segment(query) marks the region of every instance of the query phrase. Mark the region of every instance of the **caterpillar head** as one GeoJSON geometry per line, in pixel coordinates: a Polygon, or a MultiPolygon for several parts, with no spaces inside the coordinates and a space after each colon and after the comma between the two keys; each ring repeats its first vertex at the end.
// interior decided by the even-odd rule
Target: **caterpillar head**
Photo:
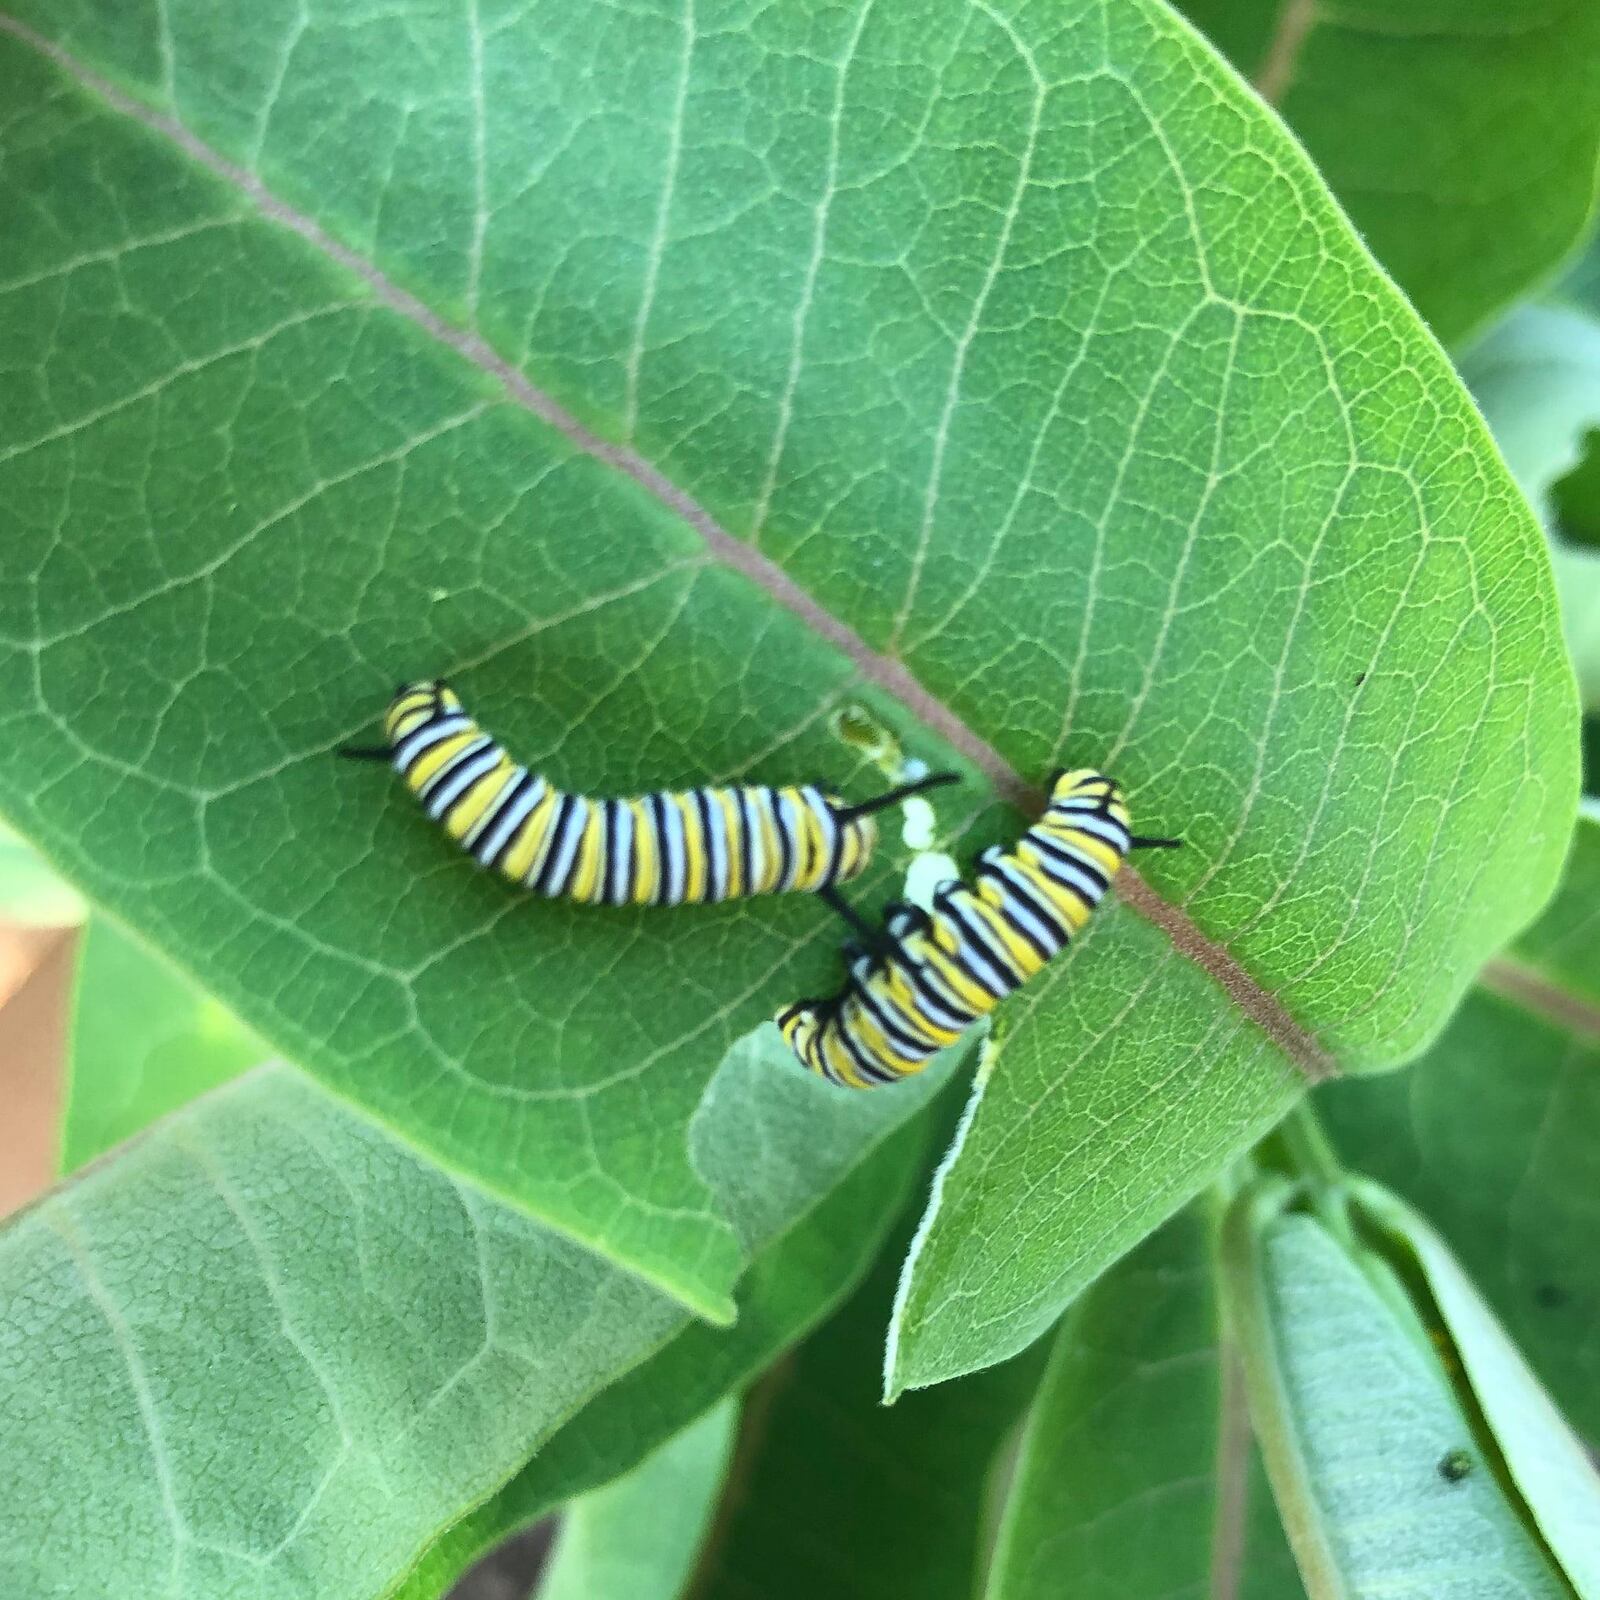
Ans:
{"type": "Polygon", "coordinates": [[[385,732],[391,746],[425,724],[445,716],[461,714],[463,708],[460,700],[443,680],[427,680],[398,685],[385,716],[385,732]]]}
{"type": "Polygon", "coordinates": [[[1137,835],[1131,832],[1131,819],[1122,788],[1115,780],[1093,771],[1057,769],[1050,781],[1047,811],[1040,825],[1049,822],[1057,826],[1071,827],[1075,816],[1096,815],[1113,825],[1123,835],[1123,842],[1117,846],[1120,855],[1139,850],[1181,848],[1183,841],[1176,838],[1137,835]]]}
{"type": "Polygon", "coordinates": [[[1048,786],[1049,802],[1054,805],[1066,800],[1103,800],[1120,804],[1123,799],[1121,787],[1116,780],[1092,769],[1074,769],[1058,768],[1052,773],[1048,786]]]}
{"type": "Polygon", "coordinates": [[[1057,769],[1050,780],[1048,806],[1078,811],[1098,811],[1110,817],[1126,830],[1131,825],[1123,790],[1116,780],[1091,769],[1057,769]]]}

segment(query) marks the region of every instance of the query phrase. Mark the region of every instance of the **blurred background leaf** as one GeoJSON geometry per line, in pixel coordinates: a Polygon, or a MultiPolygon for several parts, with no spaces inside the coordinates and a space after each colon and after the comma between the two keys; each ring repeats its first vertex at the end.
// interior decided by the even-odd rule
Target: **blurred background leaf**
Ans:
{"type": "Polygon", "coordinates": [[[1473,344],[1461,360],[1461,371],[1474,393],[1514,474],[1549,531],[1553,566],[1566,635],[1586,712],[1600,711],[1600,549],[1569,538],[1557,519],[1557,505],[1576,503],[1582,518],[1582,466],[1600,420],[1600,321],[1586,311],[1563,305],[1532,304],[1519,307],[1473,344]],[[1563,496],[1556,493],[1561,484],[1569,485],[1563,496]]]}
{"type": "Polygon", "coordinates": [[[1581,822],[1563,889],[1543,918],[1489,972],[1435,1045],[1403,1075],[1330,1086],[1317,1097],[1317,1108],[1347,1163],[1399,1192],[1439,1230],[1574,1426],[1590,1440],[1600,1439],[1600,1257],[1593,1247],[1600,1221],[1600,1032],[1600,822],[1581,822]]]}
{"type": "Polygon", "coordinates": [[[1600,147],[1600,81],[1591,69],[1600,48],[1600,12],[1584,0],[1424,0],[1398,7],[1376,0],[1182,0],[1181,8],[1281,112],[1376,255],[1445,343],[1457,343],[1550,276],[1586,232],[1594,203],[1600,147]]]}
{"type": "Polygon", "coordinates": [[[1241,1372],[1220,1336],[1207,1224],[1198,1210],[1176,1218],[1095,1284],[1069,1311],[1054,1338],[1049,1368],[1030,1412],[985,1600],[1176,1600],[1180,1596],[1237,1596],[1241,1600],[1291,1600],[1301,1589],[1250,1431],[1241,1372]]]}
{"type": "Polygon", "coordinates": [[[878,1365],[867,1357],[882,1348],[900,1255],[907,1238],[904,1231],[848,1305],[762,1381],[746,1405],[722,1510],[697,1577],[696,1600],[805,1600],[820,1594],[863,1600],[901,1592],[938,1600],[968,1600],[993,1544],[1008,1456],[1043,1362],[1043,1347],[987,1371],[881,1407],[878,1365]]]}
{"type": "Polygon", "coordinates": [[[206,1090],[227,1081],[266,1058],[265,1048],[218,1003],[173,971],[169,965],[103,919],[92,918],[78,945],[67,1093],[62,1133],[62,1170],[70,1172],[206,1090]]]}
{"type": "Polygon", "coordinates": [[[656,1451],[623,1478],[568,1505],[549,1566],[538,1589],[539,1600],[672,1600],[684,1593],[704,1531],[721,1489],[738,1421],[738,1403],[726,1400],[656,1451]]]}
{"type": "Polygon", "coordinates": [[[47,864],[30,845],[4,824],[0,822],[0,920],[14,925],[57,927],[77,926],[85,918],[87,908],[82,897],[47,864]]]}

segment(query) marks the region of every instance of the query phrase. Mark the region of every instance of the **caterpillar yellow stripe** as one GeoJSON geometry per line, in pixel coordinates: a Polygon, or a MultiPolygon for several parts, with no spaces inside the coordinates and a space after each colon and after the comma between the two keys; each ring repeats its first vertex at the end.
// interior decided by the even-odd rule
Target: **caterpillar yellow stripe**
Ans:
{"type": "Polygon", "coordinates": [[[859,1089],[896,1081],[921,1070],[930,1059],[1055,957],[1087,922],[1131,848],[1174,847],[1180,841],[1134,837],[1121,789],[1115,781],[1095,771],[1060,772],[1053,778],[1047,809],[1008,852],[993,847],[979,858],[975,886],[949,881],[935,893],[931,913],[909,905],[891,906],[886,918],[887,937],[874,937],[871,947],[847,947],[849,978],[844,990],[829,998],[801,1000],[778,1014],[777,1025],[803,1065],[835,1084],[859,1089]]]}
{"type": "Polygon", "coordinates": [[[619,798],[592,798],[564,791],[516,762],[467,712],[447,683],[435,680],[399,686],[385,715],[383,746],[342,750],[347,757],[390,762],[433,820],[482,866],[539,895],[604,905],[706,903],[768,893],[829,891],[863,871],[878,838],[873,813],[921,789],[954,780],[954,774],[933,774],[854,807],[815,785],[713,787],[619,798]]]}

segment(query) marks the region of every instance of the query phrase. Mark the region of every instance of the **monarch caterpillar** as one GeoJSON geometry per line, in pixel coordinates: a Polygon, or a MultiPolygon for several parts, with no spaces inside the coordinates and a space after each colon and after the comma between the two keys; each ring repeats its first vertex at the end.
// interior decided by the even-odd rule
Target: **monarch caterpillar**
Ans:
{"type": "Polygon", "coordinates": [[[436,681],[399,685],[385,715],[385,745],[342,749],[344,757],[390,762],[435,821],[480,864],[541,895],[607,905],[703,903],[784,891],[816,892],[834,903],[834,886],[862,872],[877,840],[873,814],[915,792],[957,780],[954,773],[935,773],[852,807],[816,786],[707,788],[626,798],[589,798],[564,792],[519,764],[466,713],[459,698],[444,682],[436,681]]]}
{"type": "Polygon", "coordinates": [[[889,908],[886,939],[849,917],[872,947],[847,946],[850,975],[844,990],[831,998],[801,1000],[778,1014],[777,1025],[803,1065],[835,1084],[862,1089],[909,1076],[1045,965],[1086,922],[1131,848],[1177,847],[1179,840],[1136,837],[1117,782],[1091,770],[1057,773],[1045,812],[1008,853],[994,846],[979,857],[976,887],[950,880],[934,894],[932,913],[903,903],[889,908]]]}

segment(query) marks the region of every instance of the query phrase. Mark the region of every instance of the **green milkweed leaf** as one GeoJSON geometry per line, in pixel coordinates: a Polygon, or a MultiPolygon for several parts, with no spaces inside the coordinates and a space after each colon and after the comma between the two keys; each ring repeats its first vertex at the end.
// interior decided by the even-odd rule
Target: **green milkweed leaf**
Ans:
{"type": "Polygon", "coordinates": [[[1554,573],[1568,642],[1586,711],[1600,708],[1600,551],[1568,539],[1556,521],[1551,498],[1558,483],[1581,465],[1588,438],[1600,424],[1600,320],[1585,310],[1563,305],[1529,305],[1518,308],[1472,345],[1461,361],[1461,372],[1475,394],[1511,468],[1535,509],[1549,525],[1554,573]]]}
{"type": "MultiPolygon", "coordinates": [[[[548,1439],[514,1477],[431,1544],[394,1594],[397,1600],[440,1597],[481,1553],[567,1498],[605,1485],[755,1373],[825,1311],[864,1269],[897,1207],[898,1194],[865,1173],[822,1208],[814,1225],[789,1226],[856,1159],[860,1146],[848,1144],[846,1159],[830,1161],[815,1108],[816,1086],[792,1079],[801,1096],[762,1095],[751,1116],[739,1097],[751,1078],[772,1069],[753,1040],[726,1062],[699,1128],[702,1149],[727,1141],[722,1165],[732,1172],[747,1162],[764,1172],[763,1187],[732,1191],[744,1234],[761,1247],[773,1229],[784,1234],[775,1245],[761,1249],[741,1286],[738,1324],[730,1331],[689,1323],[646,1361],[614,1381],[548,1439]]],[[[69,1170],[258,1059],[261,1048],[211,1000],[101,919],[87,931],[80,953],[64,1161],[69,1170]]],[[[880,1110],[906,1113],[921,1096],[883,1102],[880,1110]]],[[[325,1219],[309,1211],[295,1226],[312,1231],[325,1219]]],[[[234,1420],[248,1399],[232,1397],[234,1420]]]]}
{"type": "Polygon", "coordinates": [[[1488,8],[1472,0],[1431,0],[1398,8],[1379,0],[1357,0],[1334,7],[1307,0],[1182,0],[1182,7],[1285,116],[1375,253],[1443,340],[1458,341],[1550,274],[1577,243],[1591,218],[1600,158],[1600,87],[1590,66],[1600,46],[1600,14],[1584,0],[1507,0],[1488,8]]]}
{"type": "Polygon", "coordinates": [[[1318,1096],[1318,1110],[1346,1159],[1402,1195],[1436,1226],[1576,1429],[1590,1439],[1600,1437],[1600,1263],[1593,1248],[1600,1191],[1600,1157],[1592,1131],[1600,1122],[1600,820],[1580,821],[1562,890],[1542,918],[1490,969],[1436,1044],[1403,1075],[1330,1086],[1318,1096]]]}
{"type": "Polygon", "coordinates": [[[809,1224],[793,1228],[759,1256],[740,1286],[739,1317],[733,1328],[720,1329],[692,1320],[654,1355],[612,1383],[546,1442],[515,1477],[438,1539],[395,1592],[394,1600],[436,1600],[477,1557],[573,1496],[589,1493],[611,1482],[725,1396],[740,1390],[833,1306],[865,1270],[902,1205],[913,1174],[907,1154],[920,1146],[920,1134],[899,1135],[907,1148],[877,1161],[889,1170],[874,1177],[871,1165],[843,1184],[809,1224]]]}
{"type": "Polygon", "coordinates": [[[1250,1439],[1240,1380],[1224,1377],[1203,1224],[1191,1210],[1168,1225],[1110,1271],[1071,1307],[1047,1354],[1043,1346],[1011,1362],[880,1407],[858,1352],[881,1324],[893,1270],[880,1270],[844,1310],[774,1371],[752,1394],[735,1472],[699,1572],[696,1597],[911,1594],[962,1600],[1050,1600],[1054,1597],[1238,1595],[1245,1600],[1285,1600],[1299,1592],[1295,1569],[1250,1439]]]}
{"type": "Polygon", "coordinates": [[[1310,1600],[1414,1590],[1443,1600],[1495,1591],[1556,1599],[1571,1593],[1491,1461],[1418,1318],[1386,1288],[1383,1269],[1311,1214],[1289,1208],[1287,1183],[1248,1189],[1235,1205],[1224,1234],[1227,1319],[1238,1331],[1253,1421],[1310,1600]]]}
{"type": "Polygon", "coordinates": [[[1550,521],[1549,493],[1557,481],[1578,466],[1587,434],[1600,425],[1600,320],[1575,307],[1558,304],[1529,304],[1517,308],[1467,348],[1459,367],[1480,405],[1511,470],[1542,520],[1550,521]]]}
{"type": "Polygon", "coordinates": [[[1600,901],[1600,811],[1592,798],[1584,801],[1559,891],[1537,921],[1486,972],[1486,982],[1503,990],[1520,990],[1528,1000],[1559,1014],[1563,996],[1570,996],[1581,1008],[1563,1018],[1572,1033],[1600,1033],[1600,901]],[[1535,995],[1527,979],[1544,987],[1535,995]]]}
{"type": "Polygon", "coordinates": [[[262,1061],[267,1052],[219,1003],[184,980],[167,965],[103,919],[96,918],[86,927],[78,947],[70,1058],[70,1075],[62,1132],[61,1170],[70,1172],[177,1107],[262,1061]]]}
{"type": "MultiPolygon", "coordinates": [[[[1600,425],[1592,425],[1581,441],[1581,460],[1550,488],[1556,523],[1565,539],[1575,545],[1600,549],[1600,447],[1600,425]]],[[[1547,298],[1552,305],[1578,310],[1591,320],[1600,314],[1600,234],[1592,226],[1586,246],[1551,289],[1547,298]]]]}
{"type": "Polygon", "coordinates": [[[845,1600],[911,1593],[929,1600],[970,1600],[992,1547],[1002,1485],[1022,1414],[1039,1380],[1043,1348],[884,1409],[879,1402],[874,1364],[861,1358],[880,1336],[893,1290],[897,1252],[891,1249],[847,1305],[757,1385],[747,1400],[735,1461],[717,1525],[697,1572],[695,1600],[805,1600],[822,1593],[845,1600]]]}
{"type": "Polygon", "coordinates": [[[573,1503],[565,1511],[552,1555],[538,1592],[542,1600],[672,1600],[684,1593],[700,1540],[717,1500],[739,1416],[736,1402],[727,1400],[665,1445],[626,1477],[573,1503]]]}
{"type": "Polygon", "coordinates": [[[1562,1572],[1580,1596],[1600,1595],[1600,1477],[1580,1440],[1565,1423],[1446,1246],[1428,1223],[1385,1189],[1363,1180],[1354,1187],[1361,1210],[1389,1233],[1390,1245],[1415,1266],[1460,1367],[1461,1379],[1481,1408],[1486,1429],[1527,1514],[1562,1572]]]}
{"type": "Polygon", "coordinates": [[[603,1482],[722,1396],[760,1340],[769,1352],[806,1328],[864,1269],[905,1199],[922,1132],[907,1127],[827,1194],[825,1183],[781,1222],[749,1217],[757,1263],[741,1295],[741,1328],[714,1335],[673,1299],[441,1172],[284,1066],[260,1068],[188,1106],[0,1231],[0,1413],[7,1419],[0,1471],[0,1593],[45,1600],[144,1595],[366,1599],[389,1594],[421,1557],[435,1584],[414,1573],[407,1594],[442,1595],[471,1552],[451,1526],[521,1469],[559,1498],[603,1482]],[[704,1357],[699,1394],[663,1393],[656,1413],[639,1403],[690,1349],[704,1357]],[[449,1528],[455,1562],[428,1548],[449,1528]],[[619,1427],[613,1401],[630,1396],[619,1427]]]}
{"type": "Polygon", "coordinates": [[[1301,1591],[1251,1434],[1236,1352],[1220,1338],[1205,1219],[1192,1207],[1125,1258],[1072,1306],[1055,1336],[1049,1366],[1032,1405],[1007,1497],[1004,1520],[984,1595],[986,1600],[1112,1600],[1121,1596],[1237,1595],[1242,1600],[1289,1600],[1301,1591]]]}
{"type": "MultiPolygon", "coordinates": [[[[836,932],[815,903],[616,913],[519,901],[446,849],[381,771],[336,762],[400,677],[448,672],[525,756],[592,792],[734,777],[826,776],[869,792],[829,714],[859,698],[919,756],[960,765],[1024,806],[1057,759],[1105,764],[1126,780],[1137,816],[1187,844],[1119,885],[1124,904],[1018,1008],[909,1283],[896,1383],[925,1383],[1002,1357],[1284,1110],[1309,1076],[1395,1064],[1431,1039],[1492,941],[1534,913],[1556,873],[1576,787],[1572,696],[1539,538],[1439,350],[1366,255],[1296,146],[1193,33],[1154,0],[931,8],[649,4],[635,14],[397,5],[304,15],[178,0],[146,13],[102,0],[18,0],[0,21],[8,135],[0,198],[14,219],[0,294],[0,487],[12,521],[0,600],[0,806],[73,879],[327,1086],[460,1175],[720,1319],[750,1258],[728,1191],[769,1175],[704,1168],[691,1133],[728,1047],[783,1002],[837,980],[836,932]]],[[[839,1117],[885,1115],[845,1095],[839,1117]]]]}

